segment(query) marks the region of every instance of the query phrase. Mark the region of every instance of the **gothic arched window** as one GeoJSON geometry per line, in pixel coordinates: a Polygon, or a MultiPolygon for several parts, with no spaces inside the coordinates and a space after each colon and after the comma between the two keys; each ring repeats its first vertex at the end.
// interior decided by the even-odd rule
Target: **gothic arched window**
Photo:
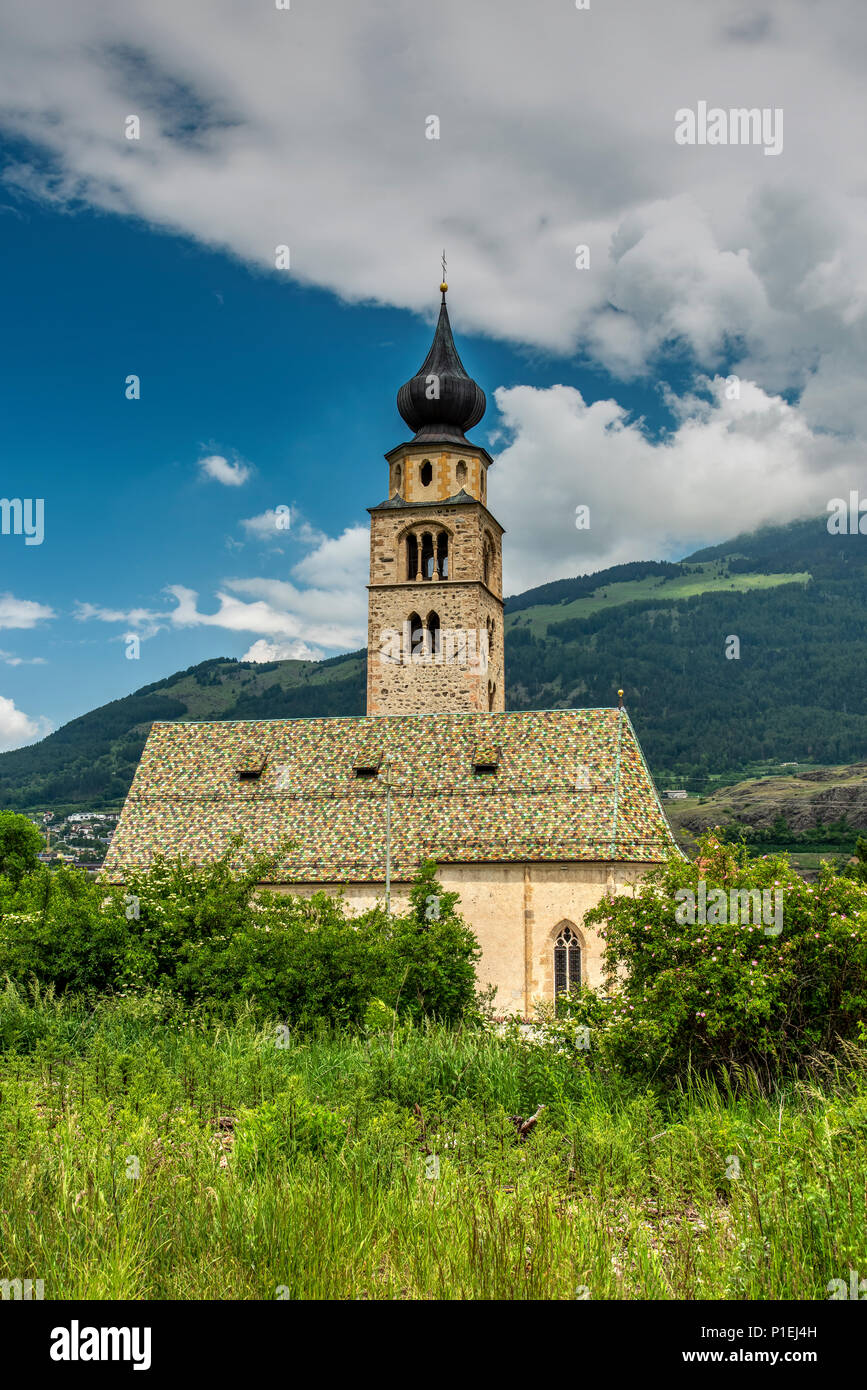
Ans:
{"type": "Polygon", "coordinates": [[[427,617],[427,630],[428,634],[427,643],[427,650],[435,659],[441,651],[441,626],[439,617],[436,612],[430,611],[427,617]]]}
{"type": "Polygon", "coordinates": [[[437,534],[436,551],[436,566],[439,576],[444,579],[448,577],[449,562],[448,551],[448,535],[446,531],[442,531],[437,534]]]}
{"type": "Polygon", "coordinates": [[[424,460],[420,469],[420,482],[423,487],[427,487],[431,484],[433,471],[432,466],[429,460],[424,460]]]}
{"type": "Polygon", "coordinates": [[[569,924],[564,924],[554,944],[554,989],[555,997],[581,984],[581,947],[577,937],[569,924]]]}
{"type": "Polygon", "coordinates": [[[416,579],[419,571],[418,564],[419,560],[418,541],[416,536],[412,533],[407,536],[407,579],[411,581],[416,579]]]}
{"type": "Polygon", "coordinates": [[[428,580],[433,578],[435,563],[434,541],[431,533],[424,532],[421,539],[421,573],[423,579],[428,580]]]}
{"type": "Polygon", "coordinates": [[[496,684],[490,681],[488,683],[488,708],[489,712],[493,711],[494,703],[496,692],[496,684]]]}
{"type": "Polygon", "coordinates": [[[490,584],[492,565],[492,552],[493,550],[490,538],[486,532],[483,544],[483,580],[486,584],[490,584]]]}
{"type": "Polygon", "coordinates": [[[405,650],[404,661],[422,652],[424,639],[424,632],[421,617],[414,612],[409,615],[405,628],[405,650]]]}
{"type": "Polygon", "coordinates": [[[456,467],[456,476],[457,484],[459,488],[463,487],[467,477],[467,466],[464,460],[460,460],[456,467]]]}

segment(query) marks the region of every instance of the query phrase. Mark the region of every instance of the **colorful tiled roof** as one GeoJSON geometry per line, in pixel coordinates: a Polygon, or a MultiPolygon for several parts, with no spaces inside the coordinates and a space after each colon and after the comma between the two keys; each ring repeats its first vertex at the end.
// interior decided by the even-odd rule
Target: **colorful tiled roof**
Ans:
{"type": "Polygon", "coordinates": [[[377,751],[389,758],[392,782],[392,871],[395,878],[410,878],[421,859],[456,862],[615,860],[653,863],[666,857],[674,844],[628,715],[613,709],[595,709],[225,722],[153,724],[104,867],[110,877],[147,864],[159,854],[205,862],[223,854],[233,833],[244,835],[244,850],[276,851],[283,840],[292,841],[271,878],[276,882],[382,882],[385,857],[385,790],[379,777],[358,775],[377,751]],[[480,746],[498,750],[496,773],[474,771],[474,755],[480,746]],[[265,762],[259,777],[240,776],[251,760],[265,762]]]}

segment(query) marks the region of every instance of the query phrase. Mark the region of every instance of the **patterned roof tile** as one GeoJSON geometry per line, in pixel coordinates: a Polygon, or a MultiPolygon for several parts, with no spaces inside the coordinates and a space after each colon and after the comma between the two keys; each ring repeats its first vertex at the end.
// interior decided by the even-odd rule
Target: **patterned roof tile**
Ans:
{"type": "Polygon", "coordinates": [[[208,862],[224,852],[232,835],[242,833],[245,848],[275,853],[289,840],[272,877],[279,882],[382,882],[385,866],[385,789],[378,777],[357,777],[355,768],[370,766],[372,751],[390,759],[392,783],[392,872],[395,879],[411,877],[421,858],[452,862],[615,860],[646,863],[662,861],[675,846],[627,713],[614,709],[595,709],[153,724],[105,864],[105,873],[116,879],[127,869],[146,866],[159,854],[208,862]],[[497,773],[475,772],[474,756],[480,747],[498,750],[497,773]],[[238,768],[265,764],[259,777],[241,779],[238,768]]]}

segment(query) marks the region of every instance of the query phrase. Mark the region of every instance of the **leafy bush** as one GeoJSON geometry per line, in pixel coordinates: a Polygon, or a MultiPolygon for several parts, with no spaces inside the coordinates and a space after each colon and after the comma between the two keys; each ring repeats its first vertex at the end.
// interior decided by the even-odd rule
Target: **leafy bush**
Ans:
{"type": "Polygon", "coordinates": [[[129,947],[123,909],[106,912],[101,909],[106,890],[80,870],[63,867],[53,872],[41,867],[37,872],[24,876],[15,889],[8,880],[0,880],[0,974],[23,984],[32,978],[59,991],[98,991],[115,987],[124,979],[129,947]]]}
{"type": "Polygon", "coordinates": [[[378,907],[353,917],[342,898],[318,893],[309,898],[257,888],[270,870],[270,860],[259,857],[238,865],[237,845],[212,865],[159,861],[147,871],[131,875],[123,888],[105,886],[76,869],[40,870],[24,877],[17,887],[0,877],[0,974],[22,985],[32,980],[62,992],[157,991],[222,1016],[250,1004],[260,1017],[280,1018],[305,1030],[322,1026],[363,1028],[372,999],[408,1018],[437,1017],[453,1023],[468,1015],[474,1006],[476,939],[457,913],[457,895],[439,891],[433,863],[422,867],[407,914],[390,916],[378,907]]]}
{"type": "Polygon", "coordinates": [[[44,841],[33,823],[27,817],[8,810],[0,811],[0,873],[10,878],[16,885],[25,874],[33,872],[38,866],[38,855],[44,847],[44,841]]]}
{"type": "Polygon", "coordinates": [[[610,994],[607,999],[581,994],[573,1007],[573,1016],[592,1025],[592,1043],[625,1070],[648,1075],[680,1073],[691,1067],[798,1065],[810,1053],[835,1050],[843,1040],[864,1040],[867,1003],[867,885],[837,876],[826,866],[815,885],[802,881],[783,856],[751,859],[744,846],[722,845],[711,835],[703,838],[695,864],[674,858],[649,874],[633,892],[606,898],[584,920],[598,927],[605,943],[605,966],[610,994]],[[707,917],[712,919],[713,889],[723,890],[731,906],[731,890],[781,892],[782,930],[776,935],[776,923],[683,921],[684,891],[689,890],[699,898],[701,881],[706,884],[707,917]]]}

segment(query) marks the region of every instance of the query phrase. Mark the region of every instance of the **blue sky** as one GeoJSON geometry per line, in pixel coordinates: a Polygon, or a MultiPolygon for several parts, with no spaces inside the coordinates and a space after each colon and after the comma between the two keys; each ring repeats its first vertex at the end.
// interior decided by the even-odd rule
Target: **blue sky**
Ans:
{"type": "Polygon", "coordinates": [[[132,0],[123,6],[47,0],[9,9],[0,20],[0,214],[5,327],[0,353],[5,497],[45,499],[45,542],[0,534],[0,748],[25,744],[71,717],[207,657],[327,656],[365,643],[367,508],[385,496],[384,452],[406,437],[394,394],[425,358],[437,310],[440,248],[448,249],[451,319],[465,364],[488,393],[488,413],[473,435],[495,455],[488,501],[505,528],[506,592],[636,558],[673,558],[759,525],[824,513],[830,499],[867,486],[867,212],[862,157],[864,9],[853,0],[834,0],[822,9],[780,0],[733,12],[672,0],[661,9],[637,0],[583,10],[511,0],[440,0],[435,21],[399,0],[251,7],[240,0],[132,0]],[[765,112],[775,140],[733,138],[684,144],[682,111],[765,112]],[[291,506],[291,531],[274,530],[273,508],[291,506]],[[275,271],[275,246],[291,245],[291,270],[275,271]],[[124,399],[127,375],[141,377],[141,400],[124,399]],[[575,530],[576,506],[590,507],[591,528],[575,530]],[[128,635],[140,637],[140,659],[125,658],[128,635]],[[125,138],[130,113],[140,121],[139,140],[125,138]]]}
{"type": "MultiPolygon", "coordinates": [[[[16,328],[0,344],[5,449],[4,496],[45,499],[45,539],[41,545],[25,546],[23,536],[2,536],[4,587],[54,611],[52,620],[5,634],[2,649],[24,664],[2,667],[3,691],[20,708],[46,710],[54,725],[182,667],[218,655],[242,657],[251,645],[251,633],[166,625],[141,641],[138,660],[126,659],[124,637],[148,625],[76,618],[82,604],[123,612],[172,610],[164,586],[181,585],[200,592],[204,611],[228,575],[284,578],[306,547],[289,532],[262,546],[240,524],[285,503],[295,520],[330,536],[367,523],[367,508],[387,496],[385,451],[408,436],[394,404],[397,387],[420,366],[431,341],[433,318],[379,305],[348,305],[327,291],[314,290],[133,220],[82,210],[58,211],[11,192],[0,210],[0,252],[15,272],[4,288],[4,318],[16,328]],[[215,454],[250,470],[243,486],[227,485],[203,475],[200,461],[215,454]],[[126,377],[140,376],[141,399],[126,400],[126,377]]],[[[489,411],[473,437],[488,445],[498,423],[494,387],[576,385],[590,401],[611,384],[607,374],[578,359],[460,333],[460,272],[450,296],[462,358],[489,393],[489,411]]],[[[656,428],[671,419],[654,385],[632,383],[629,404],[656,428]]],[[[430,316],[438,312],[438,261],[431,258],[430,316]]]]}

